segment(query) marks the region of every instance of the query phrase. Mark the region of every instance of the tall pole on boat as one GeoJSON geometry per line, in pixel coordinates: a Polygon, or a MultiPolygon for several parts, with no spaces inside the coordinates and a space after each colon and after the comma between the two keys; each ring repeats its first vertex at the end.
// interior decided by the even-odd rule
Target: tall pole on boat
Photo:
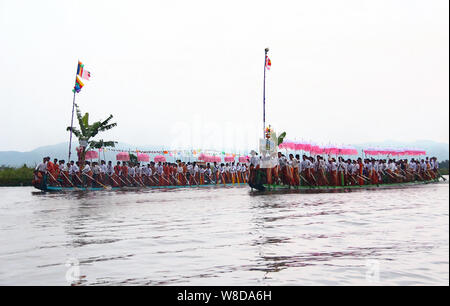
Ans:
{"type": "MultiPolygon", "coordinates": [[[[69,144],[68,161],[66,161],[70,163],[71,151],[71,149],[72,133],[73,125],[73,121],[74,113],[75,101],[76,91],[74,87],[73,92],[73,98],[72,113],[71,122],[70,137],[69,144]]],[[[78,60],[77,64],[77,68],[76,77],[78,73],[78,60]]],[[[77,80],[75,77],[75,82],[76,84],[77,80]]]]}
{"type": "Polygon", "coordinates": [[[265,88],[266,72],[267,60],[267,56],[269,49],[270,48],[265,48],[265,53],[264,70],[264,75],[263,92],[263,139],[265,139],[265,88]]]}

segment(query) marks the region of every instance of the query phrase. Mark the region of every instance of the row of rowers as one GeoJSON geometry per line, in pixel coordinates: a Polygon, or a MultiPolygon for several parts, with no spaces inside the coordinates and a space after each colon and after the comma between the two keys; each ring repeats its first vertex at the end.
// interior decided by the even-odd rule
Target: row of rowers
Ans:
{"type": "MultiPolygon", "coordinates": [[[[405,159],[398,160],[394,159],[366,159],[358,158],[357,160],[345,159],[341,157],[326,160],[321,156],[314,157],[303,155],[301,160],[299,155],[290,154],[288,158],[279,152],[278,155],[278,161],[279,167],[275,171],[270,171],[268,179],[278,180],[282,183],[286,184],[297,185],[303,183],[307,185],[331,185],[335,186],[346,185],[355,185],[387,183],[431,180],[439,177],[439,163],[435,157],[419,160],[414,158],[409,161],[405,159]]],[[[254,154],[250,160],[250,167],[257,169],[261,158],[254,154]]]]}
{"type": "Polygon", "coordinates": [[[66,164],[64,160],[58,161],[56,158],[52,163],[47,156],[36,168],[35,174],[41,177],[35,179],[45,179],[45,183],[52,185],[71,186],[75,185],[80,186],[88,186],[109,185],[117,187],[122,186],[151,186],[186,185],[244,183],[247,181],[248,173],[247,165],[243,163],[209,164],[211,163],[185,162],[179,160],[174,163],[164,162],[157,163],[151,162],[146,164],[127,162],[119,162],[113,167],[111,160],[107,163],[103,160],[99,163],[86,161],[81,170],[80,163],[72,161],[66,164]]]}

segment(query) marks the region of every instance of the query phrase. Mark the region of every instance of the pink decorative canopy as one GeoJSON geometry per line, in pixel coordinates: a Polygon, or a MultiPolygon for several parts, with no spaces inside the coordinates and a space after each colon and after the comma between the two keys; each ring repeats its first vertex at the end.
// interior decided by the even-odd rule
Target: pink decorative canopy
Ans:
{"type": "Polygon", "coordinates": [[[157,162],[166,162],[166,157],[162,155],[158,155],[154,157],[154,161],[157,162]]]}
{"type": "MultiPolygon", "coordinates": [[[[203,153],[199,155],[198,159],[207,163],[213,163],[215,162],[220,163],[221,161],[221,157],[219,156],[213,156],[205,154],[203,154],[203,153]]],[[[234,160],[234,158],[232,157],[228,157],[231,158],[234,160]]],[[[225,159],[227,158],[226,156],[225,159]]]]}
{"type": "Polygon", "coordinates": [[[212,160],[212,156],[202,153],[201,153],[198,158],[200,160],[206,162],[211,162],[212,160]]]}
{"type": "Polygon", "coordinates": [[[364,154],[373,156],[378,155],[385,155],[400,156],[409,155],[411,156],[426,155],[426,151],[417,149],[378,149],[370,148],[364,150],[364,154]]]}
{"type": "Polygon", "coordinates": [[[242,163],[248,163],[249,161],[249,156],[240,156],[239,158],[239,162],[242,163]]]}
{"type": "Polygon", "coordinates": [[[202,160],[208,163],[214,162],[214,158],[213,156],[205,155],[202,160]]]}
{"type": "Polygon", "coordinates": [[[358,152],[356,148],[350,146],[332,145],[321,146],[314,143],[306,142],[302,141],[298,142],[287,140],[278,146],[281,149],[285,149],[297,151],[301,150],[313,154],[318,155],[322,154],[337,155],[358,155],[358,152]]]}
{"type": "Polygon", "coordinates": [[[137,154],[138,161],[143,162],[149,162],[150,160],[150,158],[148,154],[140,153],[137,154]]]}
{"type": "Polygon", "coordinates": [[[99,158],[98,152],[96,151],[87,151],[85,157],[86,160],[97,159],[99,158]]]}
{"type": "Polygon", "coordinates": [[[127,152],[121,152],[116,155],[116,160],[119,161],[129,161],[130,159],[129,153],[127,152]]]}
{"type": "Polygon", "coordinates": [[[236,161],[235,160],[235,158],[231,156],[225,156],[224,159],[224,161],[229,163],[230,162],[236,161]]]}

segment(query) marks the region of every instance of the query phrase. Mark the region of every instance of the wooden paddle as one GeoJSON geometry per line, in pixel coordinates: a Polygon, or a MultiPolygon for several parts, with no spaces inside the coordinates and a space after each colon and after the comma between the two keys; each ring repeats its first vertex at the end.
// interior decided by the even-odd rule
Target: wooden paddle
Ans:
{"type": "Polygon", "coordinates": [[[60,190],[65,191],[63,186],[56,180],[58,179],[54,179],[56,178],[48,171],[47,172],[56,183],[57,184],[63,189],[60,190]]]}
{"type": "Polygon", "coordinates": [[[313,185],[312,185],[299,173],[300,178],[304,181],[311,187],[313,187],[313,185]]]}
{"type": "Polygon", "coordinates": [[[65,175],[64,171],[59,172],[63,175],[72,186],[73,188],[74,186],[74,188],[79,190],[79,188],[74,185],[69,178],[65,175]]]}
{"type": "Polygon", "coordinates": [[[96,182],[96,183],[100,185],[105,189],[109,189],[111,188],[101,183],[92,177],[85,173],[82,174],[84,175],[96,182]]]}

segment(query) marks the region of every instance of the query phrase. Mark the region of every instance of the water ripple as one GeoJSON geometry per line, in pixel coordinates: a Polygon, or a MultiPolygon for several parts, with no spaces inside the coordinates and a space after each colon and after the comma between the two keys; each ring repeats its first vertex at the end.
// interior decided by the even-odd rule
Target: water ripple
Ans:
{"type": "Polygon", "coordinates": [[[81,192],[54,194],[35,193],[31,188],[3,188],[0,203],[0,284],[61,285],[355,285],[375,284],[396,285],[449,285],[449,212],[448,183],[400,189],[360,191],[339,193],[301,194],[294,192],[250,195],[248,188],[219,188],[203,189],[81,192]],[[67,281],[66,272],[75,267],[67,262],[75,262],[80,273],[78,279],[67,281]],[[378,279],[368,279],[367,274],[375,263],[378,279]]]}

